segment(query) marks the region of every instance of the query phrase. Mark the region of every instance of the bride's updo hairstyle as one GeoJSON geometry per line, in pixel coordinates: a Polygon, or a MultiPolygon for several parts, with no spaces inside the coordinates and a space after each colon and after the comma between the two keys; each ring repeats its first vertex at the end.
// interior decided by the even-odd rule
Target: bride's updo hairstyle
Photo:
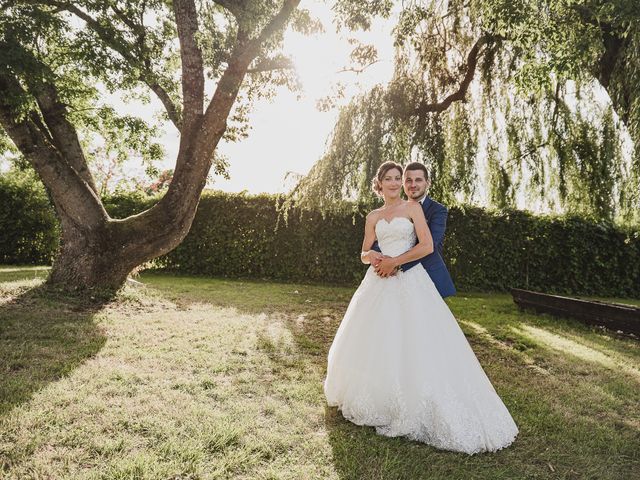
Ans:
{"type": "Polygon", "coordinates": [[[372,181],[372,190],[377,194],[375,195],[381,196],[382,189],[381,182],[384,177],[389,171],[393,169],[397,169],[402,176],[403,171],[402,166],[396,162],[390,161],[386,161],[380,165],[377,171],[375,176],[372,181]]]}

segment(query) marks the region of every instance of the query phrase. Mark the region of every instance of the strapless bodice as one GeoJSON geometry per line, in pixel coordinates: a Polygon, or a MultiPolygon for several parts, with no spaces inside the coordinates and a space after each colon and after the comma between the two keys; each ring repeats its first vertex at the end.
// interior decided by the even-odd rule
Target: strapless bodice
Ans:
{"type": "Polygon", "coordinates": [[[385,255],[393,257],[397,256],[411,249],[416,244],[416,236],[414,226],[411,220],[405,217],[393,217],[390,222],[385,219],[381,219],[376,223],[375,228],[376,235],[381,252],[385,255]]]}

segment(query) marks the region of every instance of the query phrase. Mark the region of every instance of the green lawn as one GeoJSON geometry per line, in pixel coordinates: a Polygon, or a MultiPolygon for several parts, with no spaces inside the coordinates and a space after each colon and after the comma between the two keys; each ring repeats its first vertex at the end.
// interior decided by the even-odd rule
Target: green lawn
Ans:
{"type": "Polygon", "coordinates": [[[491,380],[520,427],[520,435],[512,446],[495,454],[466,455],[440,451],[418,443],[374,435],[373,429],[348,424],[335,409],[325,406],[322,389],[327,351],[352,292],[352,288],[210,279],[150,274],[140,276],[145,287],[129,287],[114,301],[100,308],[77,301],[64,301],[38,289],[47,270],[28,267],[0,267],[0,479],[224,479],[629,479],[640,478],[640,341],[599,332],[575,322],[518,312],[508,295],[462,294],[448,301],[491,380]]]}

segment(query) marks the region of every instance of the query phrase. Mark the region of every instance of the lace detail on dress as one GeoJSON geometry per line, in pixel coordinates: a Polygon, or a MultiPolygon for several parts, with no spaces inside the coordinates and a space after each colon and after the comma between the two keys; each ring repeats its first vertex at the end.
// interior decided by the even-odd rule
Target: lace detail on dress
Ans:
{"type": "Polygon", "coordinates": [[[434,397],[434,393],[423,389],[413,412],[408,406],[406,395],[398,381],[390,390],[386,405],[382,408],[368,389],[361,389],[353,395],[349,402],[331,405],[339,407],[345,419],[359,425],[373,426],[378,434],[391,437],[405,436],[411,440],[426,443],[440,449],[472,454],[487,451],[496,451],[510,445],[516,437],[518,431],[506,409],[494,409],[468,408],[468,402],[462,402],[450,386],[446,386],[434,397]],[[483,427],[484,423],[491,425],[489,429],[483,427]]]}
{"type": "Polygon", "coordinates": [[[376,223],[375,228],[377,239],[382,253],[389,256],[397,256],[411,249],[416,244],[416,236],[414,227],[412,221],[405,217],[395,217],[388,221],[383,218],[376,223]]]}

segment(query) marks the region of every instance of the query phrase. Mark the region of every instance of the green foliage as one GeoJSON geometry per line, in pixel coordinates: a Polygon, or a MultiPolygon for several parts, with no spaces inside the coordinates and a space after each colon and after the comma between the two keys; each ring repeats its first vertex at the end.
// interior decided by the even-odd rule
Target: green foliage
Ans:
{"type": "Polygon", "coordinates": [[[290,212],[287,222],[278,218],[277,197],[265,195],[256,196],[210,193],[203,195],[191,231],[182,244],[159,260],[158,264],[173,271],[214,276],[269,278],[283,280],[340,283],[352,283],[358,280],[363,270],[358,255],[364,223],[361,217],[356,219],[355,225],[350,215],[330,214],[322,216],[317,212],[290,212]]]}
{"type": "Polygon", "coordinates": [[[372,16],[379,15],[386,17],[390,14],[394,2],[390,0],[361,0],[357,1],[337,2],[333,7],[339,18],[350,30],[362,29],[367,30],[371,25],[372,16]]]}
{"type": "MultiPolygon", "coordinates": [[[[161,0],[134,2],[127,0],[83,0],[74,2],[20,1],[0,2],[0,66],[20,81],[27,94],[9,100],[23,113],[35,106],[34,93],[46,86],[53,86],[68,113],[68,119],[80,137],[88,163],[102,194],[107,193],[106,183],[126,159],[139,159],[143,165],[152,170],[154,161],[165,156],[162,147],[155,141],[160,133],[157,123],[117,112],[109,105],[118,97],[126,103],[133,98],[148,104],[153,94],[165,105],[159,115],[161,120],[179,122],[181,115],[181,59],[172,2],[161,0]]],[[[228,9],[213,1],[196,2],[199,30],[196,40],[202,51],[205,75],[209,85],[216,85],[227,67],[240,29],[247,38],[255,37],[282,6],[281,0],[250,2],[226,2],[228,9]]],[[[280,53],[284,32],[278,31],[269,38],[252,64],[229,118],[224,140],[236,141],[248,135],[250,107],[258,97],[273,95],[276,86],[285,84],[295,88],[296,78],[290,60],[280,53]]],[[[297,9],[291,19],[291,28],[308,33],[320,30],[323,26],[304,9],[297,9]]],[[[227,175],[227,164],[224,159],[216,158],[213,165],[216,174],[227,175]]],[[[7,142],[4,132],[0,131],[0,154],[7,142]]]]}
{"type": "Polygon", "coordinates": [[[457,103],[452,108],[451,116],[444,118],[444,136],[442,161],[434,164],[432,179],[438,186],[439,197],[448,205],[456,201],[455,193],[459,195],[466,201],[471,199],[477,183],[475,164],[475,158],[477,154],[477,137],[466,110],[457,103]]]}
{"type": "MultiPolygon", "coordinates": [[[[76,2],[75,6],[63,2],[59,10],[49,6],[16,2],[0,14],[0,63],[19,78],[31,94],[46,85],[54,85],[59,98],[68,111],[68,119],[76,129],[91,171],[101,192],[106,194],[108,181],[127,159],[136,158],[149,168],[165,155],[163,149],[155,140],[160,134],[158,126],[133,115],[124,115],[116,112],[105,97],[105,89],[110,93],[126,94],[127,99],[136,97],[146,103],[150,100],[138,90],[143,72],[142,55],[153,56],[156,68],[163,69],[163,77],[156,80],[176,99],[179,83],[170,78],[180,64],[170,62],[162,53],[165,43],[170,42],[170,30],[161,23],[144,29],[144,40],[133,41],[121,27],[130,28],[130,24],[151,10],[169,13],[161,8],[162,2],[147,2],[138,6],[129,2],[76,2]],[[72,15],[61,13],[68,8],[76,14],[96,22],[97,30],[82,27],[79,19],[72,21],[72,15]],[[139,55],[138,67],[131,67],[125,60],[131,60],[139,55]]],[[[13,99],[30,106],[34,98],[13,99]]]]}
{"type": "Polygon", "coordinates": [[[492,212],[477,208],[469,207],[464,209],[452,208],[450,212],[445,247],[445,256],[457,286],[461,289],[503,290],[512,287],[557,293],[592,294],[608,292],[604,295],[618,295],[636,297],[640,294],[640,231],[623,229],[603,222],[593,223],[576,216],[552,217],[539,217],[520,211],[492,212]]]}
{"type": "Polygon", "coordinates": [[[153,206],[160,199],[156,196],[151,196],[140,190],[132,191],[118,191],[111,195],[102,196],[102,200],[106,210],[112,218],[123,219],[142,212],[153,206]]]}
{"type": "MultiPolygon", "coordinates": [[[[455,202],[490,205],[501,209],[535,205],[557,213],[577,214],[600,220],[640,224],[640,47],[640,11],[633,0],[606,2],[594,0],[485,0],[437,2],[430,0],[412,0],[400,4],[394,32],[397,49],[394,79],[385,87],[378,86],[356,99],[342,110],[327,152],[295,190],[293,200],[301,205],[324,208],[340,194],[368,202],[372,195],[352,186],[366,183],[381,162],[419,160],[428,165],[435,183],[431,192],[451,205],[455,202]],[[480,49],[478,66],[464,102],[454,103],[445,112],[421,111],[419,106],[441,101],[458,89],[467,70],[468,54],[478,38],[491,38],[480,49]],[[389,153],[398,145],[398,156],[389,158],[379,155],[382,147],[389,153]]],[[[354,0],[339,0],[335,10],[343,26],[368,29],[376,16],[390,17],[390,8],[354,0]]]]}
{"type": "MultiPolygon", "coordinates": [[[[472,207],[450,209],[444,254],[458,289],[497,291],[515,287],[561,293],[640,297],[640,231],[620,228],[604,222],[595,223],[576,217],[541,217],[518,211],[494,212],[472,207]]],[[[289,210],[287,221],[279,214],[278,202],[283,199],[275,196],[204,192],[189,235],[180,246],[154,262],[154,266],[175,272],[209,276],[263,278],[291,281],[354,284],[360,281],[366,268],[359,259],[366,207],[362,205],[343,205],[343,210],[321,213],[316,210],[289,210]]],[[[57,233],[51,210],[41,189],[34,198],[34,183],[9,181],[6,177],[0,177],[0,198],[12,198],[13,208],[1,211],[0,228],[5,236],[19,238],[22,243],[2,241],[2,262],[43,263],[52,258],[57,233]]],[[[103,203],[113,218],[123,218],[151,207],[159,199],[140,192],[122,192],[105,198],[103,203]]]]}
{"type": "Polygon", "coordinates": [[[332,209],[346,198],[358,198],[365,202],[372,202],[375,198],[370,182],[374,175],[378,165],[389,160],[407,157],[406,142],[401,142],[406,132],[400,129],[398,123],[393,121],[392,111],[393,105],[387,102],[387,95],[383,87],[376,87],[365,96],[353,102],[340,112],[338,122],[334,130],[332,141],[327,152],[302,181],[296,190],[305,193],[300,199],[304,204],[308,199],[325,210],[332,209]]]}
{"type": "Polygon", "coordinates": [[[58,243],[59,230],[55,214],[48,197],[40,182],[35,179],[33,171],[21,171],[13,168],[9,173],[0,176],[0,251],[0,263],[7,264],[46,264],[51,262],[58,243]]]}

